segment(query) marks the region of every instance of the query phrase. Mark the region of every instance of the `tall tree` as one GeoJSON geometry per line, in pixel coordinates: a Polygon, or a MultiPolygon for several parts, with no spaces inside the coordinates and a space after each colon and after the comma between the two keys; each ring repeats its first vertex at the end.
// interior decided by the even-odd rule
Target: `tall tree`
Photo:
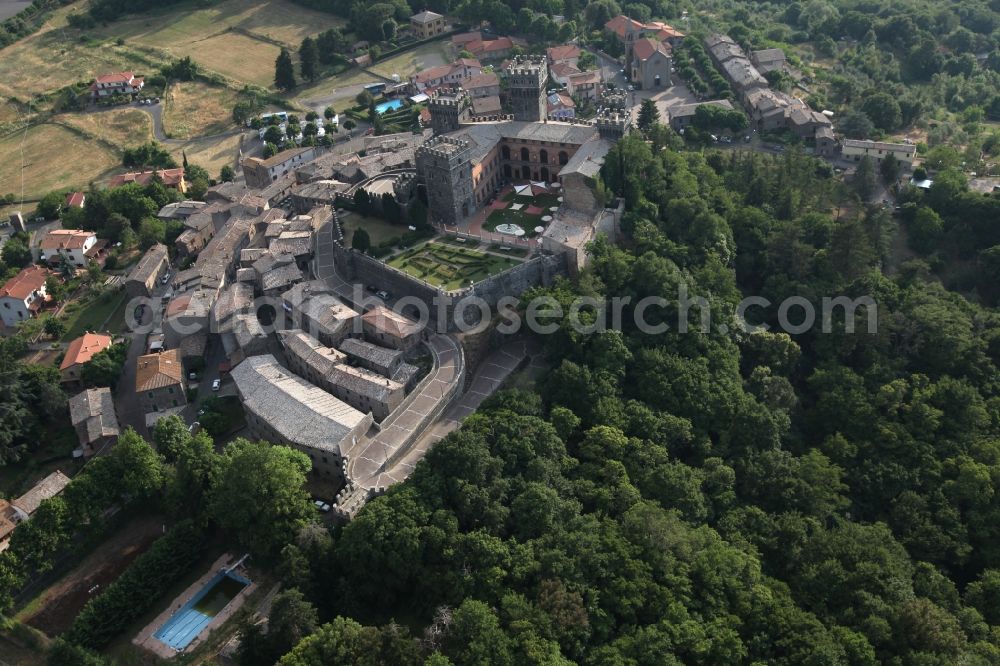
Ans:
{"type": "Polygon", "coordinates": [[[302,78],[309,81],[315,80],[318,75],[319,59],[319,55],[316,43],[312,38],[307,36],[302,40],[299,51],[300,65],[300,70],[302,78]]]}
{"type": "Polygon", "coordinates": [[[275,75],[274,82],[277,89],[285,91],[289,91],[295,88],[297,84],[291,54],[287,49],[283,48],[277,58],[275,64],[275,75]]]}
{"type": "Polygon", "coordinates": [[[658,110],[653,100],[647,98],[642,101],[638,117],[638,126],[643,133],[648,133],[659,118],[658,110]]]}
{"type": "Polygon", "coordinates": [[[238,439],[228,445],[224,453],[223,468],[211,491],[209,503],[209,513],[220,526],[228,531],[245,547],[265,558],[275,557],[284,545],[292,540],[300,527],[313,518],[315,511],[303,486],[311,466],[309,458],[304,454],[286,447],[238,439]]]}

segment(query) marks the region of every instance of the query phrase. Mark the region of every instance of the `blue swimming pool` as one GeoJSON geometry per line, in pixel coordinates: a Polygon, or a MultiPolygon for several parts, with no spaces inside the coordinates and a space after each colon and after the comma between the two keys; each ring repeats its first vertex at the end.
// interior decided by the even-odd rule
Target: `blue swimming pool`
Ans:
{"type": "Polygon", "coordinates": [[[220,573],[214,577],[189,601],[169,618],[154,634],[155,638],[178,651],[185,649],[218,614],[251,582],[247,579],[232,572],[220,573]]]}
{"type": "Polygon", "coordinates": [[[375,109],[378,114],[383,114],[390,110],[394,111],[402,107],[404,102],[400,99],[394,99],[389,101],[381,103],[375,106],[375,109]]]}

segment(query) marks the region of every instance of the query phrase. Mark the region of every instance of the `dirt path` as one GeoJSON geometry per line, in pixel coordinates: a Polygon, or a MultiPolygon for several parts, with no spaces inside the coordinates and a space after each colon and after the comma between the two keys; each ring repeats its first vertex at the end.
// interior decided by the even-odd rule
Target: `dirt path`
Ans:
{"type": "Polygon", "coordinates": [[[93,596],[89,590],[99,585],[93,594],[102,591],[122,573],[134,559],[147,550],[154,541],[162,535],[162,521],[156,516],[143,516],[130,521],[86,557],[71,571],[45,590],[32,604],[31,614],[21,620],[52,637],[57,636],[68,629],[84,604],[93,596]]]}

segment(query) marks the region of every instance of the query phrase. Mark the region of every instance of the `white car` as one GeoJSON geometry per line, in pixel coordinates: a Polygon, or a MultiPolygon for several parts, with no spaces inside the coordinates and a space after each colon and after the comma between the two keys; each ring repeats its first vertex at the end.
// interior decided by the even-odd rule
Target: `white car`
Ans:
{"type": "Polygon", "coordinates": [[[327,503],[326,503],[321,500],[315,500],[314,503],[315,507],[320,511],[324,513],[331,511],[331,506],[327,503]]]}
{"type": "Polygon", "coordinates": [[[215,392],[219,391],[221,386],[221,380],[219,379],[215,379],[212,383],[212,391],[215,392]]]}

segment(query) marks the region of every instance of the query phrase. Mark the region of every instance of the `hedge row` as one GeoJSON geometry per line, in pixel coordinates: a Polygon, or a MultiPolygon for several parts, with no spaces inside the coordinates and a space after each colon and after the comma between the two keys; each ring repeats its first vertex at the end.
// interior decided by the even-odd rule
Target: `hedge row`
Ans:
{"type": "Polygon", "coordinates": [[[149,550],[134,561],[123,574],[102,593],[88,602],[79,613],[70,629],[64,634],[64,638],[72,643],[91,649],[103,648],[132,622],[144,613],[162,596],[164,592],[192,567],[202,554],[205,544],[205,534],[189,520],[176,524],[165,536],[157,540],[149,550]]]}

